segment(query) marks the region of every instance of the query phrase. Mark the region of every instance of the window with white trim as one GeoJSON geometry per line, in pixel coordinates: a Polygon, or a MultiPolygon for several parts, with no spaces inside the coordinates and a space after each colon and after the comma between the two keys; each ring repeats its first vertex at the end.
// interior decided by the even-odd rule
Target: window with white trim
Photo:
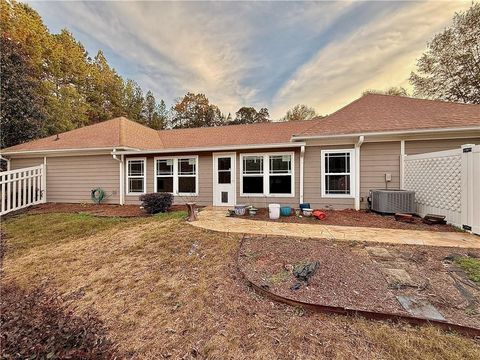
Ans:
{"type": "Polygon", "coordinates": [[[241,162],[242,166],[241,173],[241,196],[294,196],[293,153],[273,153],[271,154],[241,154],[241,162]]]}
{"type": "Polygon", "coordinates": [[[322,150],[321,155],[322,175],[322,197],[354,197],[354,149],[344,149],[342,150],[322,150]]]}
{"type": "Polygon", "coordinates": [[[155,158],[155,192],[169,192],[178,195],[197,195],[198,180],[197,173],[197,166],[198,156],[192,157],[182,157],[160,158],[155,158]]]}
{"type": "Polygon", "coordinates": [[[145,159],[127,159],[127,194],[141,194],[145,193],[146,184],[145,167],[146,162],[145,159]]]}

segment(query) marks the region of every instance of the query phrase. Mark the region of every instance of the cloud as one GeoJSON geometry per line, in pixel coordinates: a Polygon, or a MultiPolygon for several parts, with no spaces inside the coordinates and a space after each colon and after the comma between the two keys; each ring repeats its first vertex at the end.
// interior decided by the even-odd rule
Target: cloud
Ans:
{"type": "Polygon", "coordinates": [[[291,107],[298,103],[314,106],[321,113],[331,112],[359,95],[367,88],[382,89],[391,86],[406,85],[406,78],[431,35],[451,20],[454,10],[468,6],[468,1],[464,3],[370,2],[340,2],[81,2],[31,2],[54,32],[65,26],[92,52],[102,49],[119,73],[138,82],[145,91],[149,89],[169,104],[189,91],[204,93],[225,112],[234,112],[241,106],[268,107],[273,118],[279,118],[291,107]]]}
{"type": "Polygon", "coordinates": [[[330,113],[358,97],[367,89],[383,89],[393,86],[409,86],[407,79],[410,73],[415,67],[416,60],[425,48],[427,41],[437,32],[449,24],[455,11],[470,6],[468,2],[442,2],[410,3],[404,9],[387,14],[382,18],[371,21],[339,41],[333,41],[314,55],[312,59],[300,67],[296,72],[279,90],[272,102],[272,115],[279,117],[293,104],[304,103],[314,107],[321,113],[330,113]]]}

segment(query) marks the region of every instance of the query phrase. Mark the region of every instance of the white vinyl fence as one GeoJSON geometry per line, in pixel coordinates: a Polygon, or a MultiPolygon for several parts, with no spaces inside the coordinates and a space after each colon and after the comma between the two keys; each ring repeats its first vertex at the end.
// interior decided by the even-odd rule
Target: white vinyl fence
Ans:
{"type": "Polygon", "coordinates": [[[460,148],[451,150],[404,156],[404,189],[415,191],[415,200],[418,215],[423,216],[429,213],[445,215],[448,223],[480,235],[480,145],[464,145],[460,148]]]}
{"type": "Polygon", "coordinates": [[[0,173],[1,203],[1,215],[33,205],[45,202],[46,198],[46,185],[45,168],[44,164],[39,166],[31,167],[1,172],[0,173]]]}

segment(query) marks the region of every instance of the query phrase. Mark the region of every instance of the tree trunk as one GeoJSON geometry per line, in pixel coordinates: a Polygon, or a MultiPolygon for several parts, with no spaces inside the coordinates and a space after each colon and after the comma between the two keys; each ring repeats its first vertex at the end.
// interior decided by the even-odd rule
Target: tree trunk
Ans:
{"type": "Polygon", "coordinates": [[[196,204],[194,203],[186,203],[188,214],[188,216],[187,221],[191,222],[197,220],[196,211],[196,204]]]}

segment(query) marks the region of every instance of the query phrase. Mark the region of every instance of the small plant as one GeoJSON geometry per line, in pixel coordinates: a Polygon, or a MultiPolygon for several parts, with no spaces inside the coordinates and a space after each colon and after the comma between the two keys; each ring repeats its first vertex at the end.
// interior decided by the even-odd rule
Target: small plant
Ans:
{"type": "Polygon", "coordinates": [[[143,207],[148,213],[153,214],[167,212],[170,208],[172,204],[173,200],[173,195],[170,193],[166,193],[163,192],[159,193],[152,193],[141,195],[140,198],[143,207]]]}

